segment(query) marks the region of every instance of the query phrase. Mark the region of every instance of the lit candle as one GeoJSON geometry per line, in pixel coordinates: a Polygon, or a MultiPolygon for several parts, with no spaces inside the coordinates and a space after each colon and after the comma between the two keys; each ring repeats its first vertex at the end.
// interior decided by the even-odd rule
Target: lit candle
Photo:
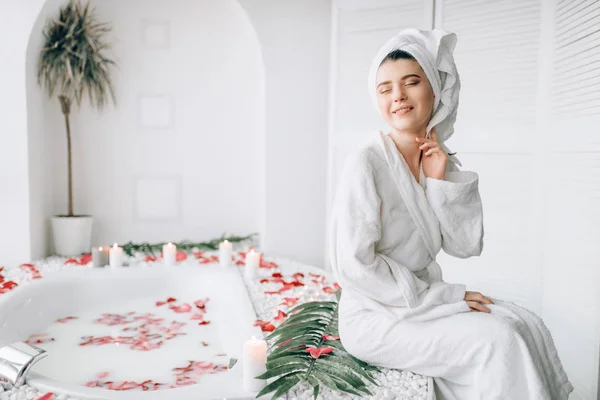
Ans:
{"type": "Polygon", "coordinates": [[[172,265],[175,264],[176,260],[176,253],[177,249],[176,245],[172,244],[170,242],[164,245],[163,246],[163,257],[164,263],[168,265],[172,265]]]}
{"type": "Polygon", "coordinates": [[[93,267],[102,267],[106,266],[109,262],[109,254],[110,248],[108,247],[93,247],[92,250],[92,255],[93,267]]]}
{"type": "Polygon", "coordinates": [[[242,358],[242,371],[243,387],[245,391],[253,392],[257,392],[263,389],[266,385],[266,380],[256,379],[256,377],[266,373],[267,344],[265,340],[256,339],[253,335],[252,339],[245,341],[243,345],[242,358]]]}
{"type": "Polygon", "coordinates": [[[232,243],[225,240],[226,241],[220,243],[219,246],[219,255],[220,265],[223,266],[229,266],[231,265],[232,257],[232,243]]]}
{"type": "Polygon", "coordinates": [[[119,247],[116,242],[110,249],[109,257],[109,261],[110,267],[115,268],[121,267],[122,265],[123,252],[123,248],[119,247]]]}
{"type": "Polygon", "coordinates": [[[258,270],[260,262],[261,252],[255,252],[253,249],[246,253],[245,262],[245,274],[247,278],[251,280],[256,278],[258,275],[258,270]]]}

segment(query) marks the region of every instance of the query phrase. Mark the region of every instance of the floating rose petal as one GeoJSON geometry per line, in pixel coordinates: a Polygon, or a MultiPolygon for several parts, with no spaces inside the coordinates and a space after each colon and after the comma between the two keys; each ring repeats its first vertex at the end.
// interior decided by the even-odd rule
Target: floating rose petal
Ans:
{"type": "Polygon", "coordinates": [[[319,277],[322,275],[318,274],[314,274],[316,273],[309,272],[309,275],[313,277],[319,277]]]}
{"type": "Polygon", "coordinates": [[[209,298],[204,299],[206,300],[198,300],[194,302],[194,303],[197,308],[203,309],[206,307],[206,303],[209,301],[209,298]]]}
{"type": "Polygon", "coordinates": [[[201,342],[204,347],[210,346],[209,345],[209,344],[205,342],[201,342]]]}
{"type": "Polygon", "coordinates": [[[192,320],[203,320],[204,318],[204,314],[202,313],[195,313],[189,318],[192,320]]]}
{"type": "Polygon", "coordinates": [[[65,323],[71,320],[76,319],[79,317],[72,316],[68,316],[66,317],[60,318],[55,321],[58,323],[65,323]]]}
{"type": "Polygon", "coordinates": [[[188,303],[184,303],[178,306],[173,305],[169,306],[170,309],[177,313],[186,313],[191,311],[193,309],[192,308],[188,303]]]}
{"type": "Polygon", "coordinates": [[[156,306],[161,306],[168,303],[175,302],[176,300],[175,298],[171,297],[170,297],[165,301],[158,301],[156,302],[156,306]]]}
{"type": "Polygon", "coordinates": [[[206,325],[210,324],[210,321],[202,321],[197,324],[199,325],[206,325]]]}
{"type": "Polygon", "coordinates": [[[109,374],[109,372],[103,371],[105,372],[101,372],[96,375],[98,379],[102,379],[108,376],[109,374]]]}
{"type": "Polygon", "coordinates": [[[317,359],[323,355],[330,354],[333,350],[333,348],[329,347],[318,348],[310,347],[312,348],[307,348],[306,350],[313,358],[317,359]]]}

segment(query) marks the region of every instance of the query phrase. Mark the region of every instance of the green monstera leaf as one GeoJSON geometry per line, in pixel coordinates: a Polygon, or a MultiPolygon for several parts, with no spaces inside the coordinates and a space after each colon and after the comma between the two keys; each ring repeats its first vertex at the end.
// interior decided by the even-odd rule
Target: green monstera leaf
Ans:
{"type": "MultiPolygon", "coordinates": [[[[372,374],[380,370],[352,356],[346,351],[339,340],[338,325],[338,302],[331,301],[314,301],[299,305],[289,312],[289,317],[266,338],[271,343],[270,352],[267,358],[267,372],[257,377],[259,379],[275,379],[257,394],[257,398],[274,391],[273,399],[283,396],[301,381],[307,381],[313,388],[313,395],[316,400],[322,385],[328,387],[334,391],[344,392],[360,397],[371,394],[367,387],[368,382],[377,386],[372,374]]],[[[339,302],[341,291],[335,293],[339,302]]]]}

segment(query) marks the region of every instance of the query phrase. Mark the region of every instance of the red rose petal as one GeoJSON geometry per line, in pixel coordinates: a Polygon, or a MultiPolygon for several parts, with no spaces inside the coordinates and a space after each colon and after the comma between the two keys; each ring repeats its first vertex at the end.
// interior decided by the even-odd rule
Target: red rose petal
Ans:
{"type": "Polygon", "coordinates": [[[278,322],[283,322],[287,316],[287,314],[280,310],[278,310],[278,315],[273,319],[278,322]]]}
{"type": "Polygon", "coordinates": [[[178,306],[172,305],[169,308],[175,312],[178,313],[186,313],[191,311],[193,309],[192,308],[188,303],[184,303],[178,306]]]}
{"type": "Polygon", "coordinates": [[[49,392],[38,398],[35,400],[50,400],[55,395],[51,392],[49,392]]]}
{"type": "Polygon", "coordinates": [[[313,348],[307,348],[306,350],[313,358],[317,359],[323,355],[330,354],[333,350],[333,348],[329,347],[317,348],[311,347],[313,348]]]}

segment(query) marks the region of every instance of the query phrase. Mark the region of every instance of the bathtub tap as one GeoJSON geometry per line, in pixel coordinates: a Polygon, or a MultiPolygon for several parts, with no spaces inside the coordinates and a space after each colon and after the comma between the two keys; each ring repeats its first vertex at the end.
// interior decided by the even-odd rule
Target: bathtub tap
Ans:
{"type": "Polygon", "coordinates": [[[26,375],[32,366],[38,361],[47,356],[46,350],[21,342],[17,342],[10,345],[0,348],[0,378],[6,379],[11,387],[20,387],[25,381],[26,375]]]}

